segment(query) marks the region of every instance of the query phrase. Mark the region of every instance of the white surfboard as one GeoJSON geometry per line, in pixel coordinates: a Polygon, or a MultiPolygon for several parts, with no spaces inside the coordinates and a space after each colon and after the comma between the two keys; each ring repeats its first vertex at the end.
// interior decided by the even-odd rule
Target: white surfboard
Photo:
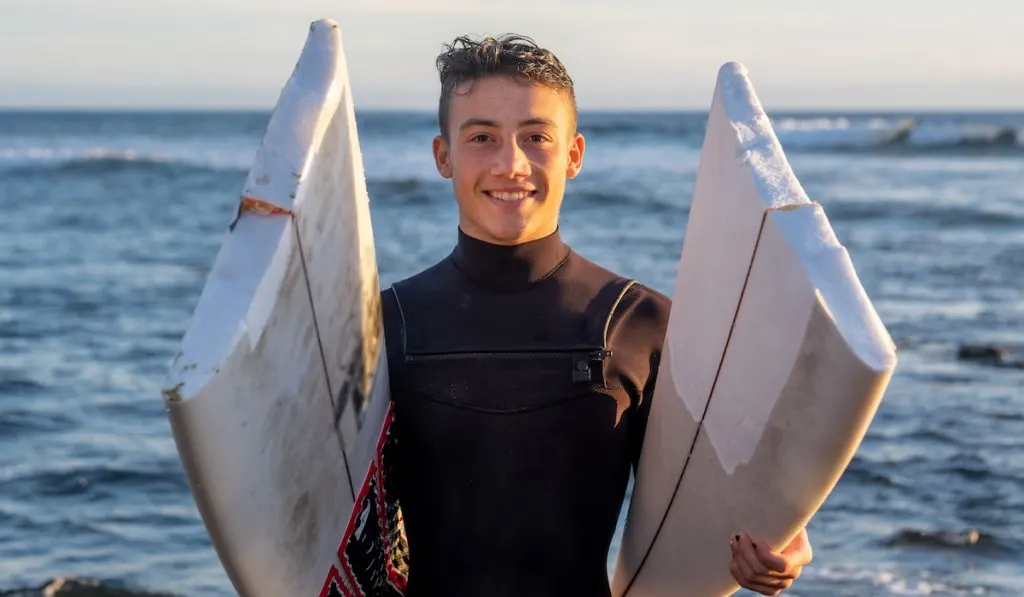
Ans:
{"type": "Polygon", "coordinates": [[[172,369],[165,400],[179,452],[201,514],[219,556],[238,593],[244,597],[337,595],[346,563],[338,554],[357,496],[367,496],[364,483],[379,457],[378,440],[390,408],[374,245],[367,194],[346,64],[338,24],[325,20],[312,24],[303,51],[276,105],[244,189],[238,216],[223,242],[172,369]]]}
{"type": "Polygon", "coordinates": [[[895,346],[861,285],[845,248],[838,242],[821,206],[810,201],[793,173],[742,66],[731,62],[720,70],[709,116],[652,409],[612,585],[616,597],[710,597],[730,594],[739,588],[729,573],[730,537],[742,529],[769,542],[776,550],[787,544],[822,504],[852,458],[878,406],[896,363],[895,346]]]}

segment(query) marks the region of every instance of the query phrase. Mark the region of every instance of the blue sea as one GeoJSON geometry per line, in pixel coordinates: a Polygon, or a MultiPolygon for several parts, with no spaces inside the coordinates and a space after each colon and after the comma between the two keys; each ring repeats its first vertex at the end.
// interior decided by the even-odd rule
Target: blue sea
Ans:
{"type": "MultiPolygon", "coordinates": [[[[270,113],[104,113],[0,112],[0,597],[56,595],[220,597],[234,594],[204,531],[179,462],[159,392],[235,208],[270,113]]],[[[1024,113],[768,113],[808,195],[823,205],[900,350],[900,365],[861,449],[810,528],[816,558],[790,593],[799,596],[1024,595],[1024,113]]],[[[589,142],[582,174],[570,184],[563,212],[562,234],[581,254],[671,295],[705,125],[706,113],[583,113],[580,122],[589,142]]],[[[429,146],[437,124],[431,113],[358,112],[383,284],[405,277],[445,256],[456,239],[456,212],[449,185],[434,170],[429,146]]]]}

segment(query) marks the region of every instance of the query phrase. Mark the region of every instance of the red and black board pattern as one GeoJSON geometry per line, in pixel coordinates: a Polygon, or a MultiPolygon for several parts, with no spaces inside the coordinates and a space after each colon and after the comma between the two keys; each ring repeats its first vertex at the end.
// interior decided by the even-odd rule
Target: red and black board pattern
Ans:
{"type": "Polygon", "coordinates": [[[391,475],[396,439],[392,431],[393,407],[389,407],[378,443],[374,461],[370,465],[366,478],[359,493],[346,529],[338,549],[339,568],[332,566],[319,597],[400,597],[404,595],[408,571],[408,551],[400,506],[392,482],[395,476],[391,475]]]}

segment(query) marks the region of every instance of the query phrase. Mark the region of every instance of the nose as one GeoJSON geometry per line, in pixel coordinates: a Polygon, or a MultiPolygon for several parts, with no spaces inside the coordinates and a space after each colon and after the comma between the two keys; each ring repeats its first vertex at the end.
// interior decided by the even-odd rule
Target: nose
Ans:
{"type": "Polygon", "coordinates": [[[496,151],[492,165],[492,175],[501,177],[514,178],[521,178],[529,176],[530,172],[530,166],[529,161],[525,153],[516,140],[512,140],[502,144],[500,148],[496,151]]]}

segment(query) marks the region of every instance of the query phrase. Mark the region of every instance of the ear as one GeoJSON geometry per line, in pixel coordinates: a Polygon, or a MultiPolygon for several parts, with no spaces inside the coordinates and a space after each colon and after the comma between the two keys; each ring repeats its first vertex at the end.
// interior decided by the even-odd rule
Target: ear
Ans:
{"type": "Polygon", "coordinates": [[[585,150],[585,140],[582,134],[577,132],[569,147],[569,158],[567,168],[567,178],[571,179],[576,177],[582,167],[585,150]]]}
{"type": "Polygon", "coordinates": [[[450,151],[447,143],[442,136],[439,135],[434,137],[432,145],[436,168],[443,178],[452,178],[452,169],[450,161],[450,151]]]}

